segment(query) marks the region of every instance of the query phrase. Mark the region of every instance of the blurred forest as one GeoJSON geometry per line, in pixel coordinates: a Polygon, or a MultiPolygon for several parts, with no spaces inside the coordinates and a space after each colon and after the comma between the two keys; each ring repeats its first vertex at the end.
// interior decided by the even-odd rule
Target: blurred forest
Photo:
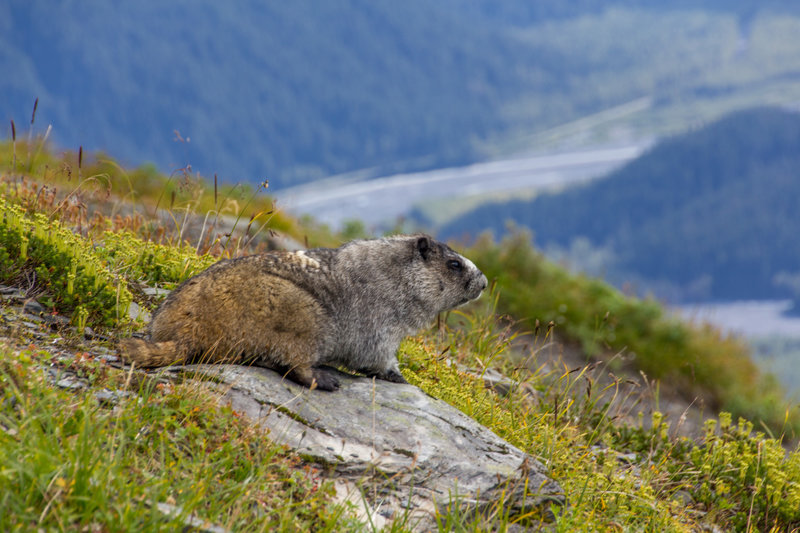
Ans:
{"type": "Polygon", "coordinates": [[[608,176],[559,193],[544,194],[529,200],[485,205],[453,221],[440,232],[447,236],[474,234],[490,229],[498,235],[506,232],[508,221],[533,229],[537,245],[578,261],[597,259],[609,280],[638,279],[673,300],[738,299],[800,296],[800,216],[800,114],[771,108],[761,108],[736,113],[705,127],[661,142],[641,157],[608,176]]]}
{"type": "Polygon", "coordinates": [[[686,121],[672,119],[680,109],[696,117],[696,103],[715,116],[768,94],[782,102],[797,92],[799,11],[796,2],[739,0],[702,2],[638,0],[589,1],[457,0],[395,2],[364,0],[223,3],[206,0],[143,1],[137,2],[10,0],[0,4],[0,117],[5,135],[10,136],[10,119],[23,128],[29,121],[34,100],[39,97],[37,126],[53,125],[51,139],[60,147],[105,150],[127,162],[153,161],[166,173],[189,165],[208,177],[217,172],[224,181],[262,182],[267,177],[274,188],[370,167],[373,175],[453,165],[535,148],[541,139],[529,137],[553,127],[644,96],[652,97],[658,114],[628,125],[636,134],[679,130],[686,121]]]}

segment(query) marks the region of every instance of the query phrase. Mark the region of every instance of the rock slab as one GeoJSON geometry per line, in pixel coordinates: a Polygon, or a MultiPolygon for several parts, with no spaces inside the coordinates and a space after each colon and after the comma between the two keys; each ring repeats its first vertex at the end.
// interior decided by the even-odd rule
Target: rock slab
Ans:
{"type": "Polygon", "coordinates": [[[562,488],[547,476],[542,464],[448,404],[429,396],[416,387],[338,373],[341,388],[338,392],[311,391],[286,380],[272,370],[234,365],[192,365],[171,368],[169,372],[199,372],[213,378],[233,408],[269,430],[271,439],[288,446],[306,458],[326,466],[327,473],[336,478],[337,495],[356,504],[363,517],[378,528],[401,516],[413,529],[426,530],[434,526],[436,509],[455,503],[465,509],[486,510],[501,500],[516,513],[526,513],[537,507],[547,517],[550,504],[563,505],[564,496],[562,488]]]}

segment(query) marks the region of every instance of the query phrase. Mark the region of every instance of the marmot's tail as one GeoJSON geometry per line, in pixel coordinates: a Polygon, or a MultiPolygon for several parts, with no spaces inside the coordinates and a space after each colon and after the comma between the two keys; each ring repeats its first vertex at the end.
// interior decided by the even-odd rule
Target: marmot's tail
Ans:
{"type": "Polygon", "coordinates": [[[120,354],[123,360],[127,363],[135,363],[137,367],[143,368],[167,366],[172,364],[184,362],[185,357],[177,347],[177,343],[173,341],[157,342],[151,342],[140,339],[131,338],[120,341],[120,354]]]}

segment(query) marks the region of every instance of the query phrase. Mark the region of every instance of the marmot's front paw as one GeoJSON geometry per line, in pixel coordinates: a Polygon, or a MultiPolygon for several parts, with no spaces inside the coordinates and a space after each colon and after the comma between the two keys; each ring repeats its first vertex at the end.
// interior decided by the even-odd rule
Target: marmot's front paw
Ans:
{"type": "Polygon", "coordinates": [[[396,383],[404,384],[408,384],[408,381],[404,378],[400,372],[393,368],[386,371],[376,374],[376,377],[388,381],[396,383]]]}

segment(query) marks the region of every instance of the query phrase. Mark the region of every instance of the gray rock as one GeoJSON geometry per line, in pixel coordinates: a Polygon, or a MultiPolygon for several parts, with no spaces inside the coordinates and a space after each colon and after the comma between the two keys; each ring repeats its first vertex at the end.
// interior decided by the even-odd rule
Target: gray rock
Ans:
{"type": "Polygon", "coordinates": [[[62,315],[45,314],[43,317],[44,321],[48,324],[53,328],[66,327],[70,324],[70,319],[62,315]]]}
{"type": "Polygon", "coordinates": [[[88,385],[82,380],[78,378],[72,374],[66,374],[60,379],[56,383],[57,386],[65,389],[74,390],[79,390],[87,388],[88,385]]]}
{"type": "Polygon", "coordinates": [[[671,497],[673,500],[678,502],[681,506],[687,507],[695,503],[694,499],[689,491],[683,490],[677,490],[671,497]]]}
{"type": "Polygon", "coordinates": [[[163,502],[158,502],[156,507],[162,514],[170,518],[178,518],[183,517],[184,527],[183,531],[188,531],[200,533],[229,533],[230,530],[216,524],[210,523],[194,515],[183,516],[186,514],[181,507],[163,502]]]}
{"type": "Polygon", "coordinates": [[[0,297],[5,300],[23,300],[27,298],[26,292],[16,287],[0,285],[0,297]]]}
{"type": "Polygon", "coordinates": [[[131,302],[128,311],[129,317],[133,320],[141,319],[144,322],[148,322],[151,320],[151,316],[150,312],[143,308],[135,302],[131,302]]]}
{"type": "Polygon", "coordinates": [[[120,359],[117,355],[111,354],[98,353],[100,354],[96,355],[96,359],[103,361],[107,363],[120,363],[120,359]]]}
{"type": "Polygon", "coordinates": [[[26,313],[38,316],[46,312],[46,308],[35,300],[29,300],[24,303],[23,310],[26,313]]]}
{"type": "Polygon", "coordinates": [[[361,510],[362,518],[380,528],[396,516],[408,519],[406,525],[421,530],[436,529],[434,518],[437,509],[456,501],[465,508],[480,510],[497,502],[503,492],[513,515],[539,508],[548,516],[550,504],[564,504],[561,486],[547,477],[542,464],[443,401],[430,397],[416,387],[338,373],[341,389],[334,393],[312,391],[285,380],[272,370],[232,365],[193,365],[185,367],[172,367],[168,372],[199,372],[215,381],[233,407],[270,431],[270,438],[295,450],[304,457],[327,466],[330,474],[335,477],[338,497],[352,502],[361,510]]]}
{"type": "Polygon", "coordinates": [[[0,284],[0,295],[3,295],[10,294],[19,290],[18,288],[11,286],[0,284]]]}
{"type": "Polygon", "coordinates": [[[94,393],[95,397],[100,404],[110,406],[116,405],[122,398],[128,398],[133,395],[131,392],[123,390],[110,390],[105,388],[94,393]]]}

